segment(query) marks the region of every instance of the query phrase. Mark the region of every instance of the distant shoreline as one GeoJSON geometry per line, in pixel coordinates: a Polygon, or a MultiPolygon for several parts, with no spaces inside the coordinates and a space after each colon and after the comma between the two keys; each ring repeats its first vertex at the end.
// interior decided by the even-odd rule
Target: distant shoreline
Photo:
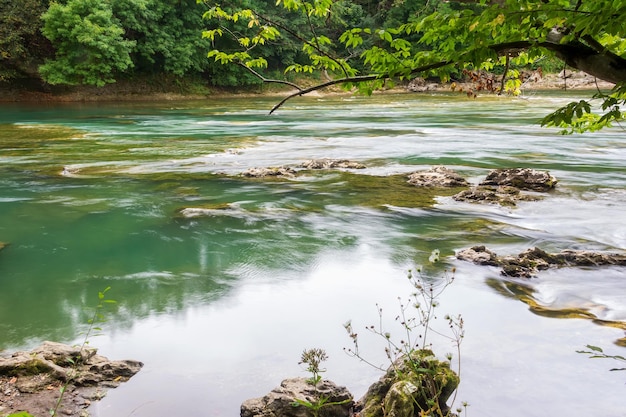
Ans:
{"type": "MultiPolygon", "coordinates": [[[[87,86],[51,86],[39,89],[7,85],[0,85],[0,102],[48,103],[65,102],[107,102],[204,100],[212,98],[239,97],[282,97],[294,91],[280,88],[275,85],[261,85],[244,88],[234,88],[214,87],[197,85],[191,89],[195,91],[185,91],[185,88],[175,85],[158,85],[154,83],[131,81],[122,81],[101,87],[87,86]]],[[[555,90],[594,90],[598,88],[607,91],[614,85],[597,79],[582,72],[571,72],[567,71],[565,79],[562,74],[548,74],[536,80],[525,82],[522,89],[526,91],[555,90]]],[[[432,82],[412,91],[405,86],[399,86],[387,91],[396,93],[403,92],[418,94],[426,92],[435,92],[452,91],[451,83],[440,83],[432,82]]],[[[316,91],[307,95],[325,95],[352,94],[336,88],[316,91]]],[[[471,88],[471,83],[455,83],[465,91],[471,88]]]]}

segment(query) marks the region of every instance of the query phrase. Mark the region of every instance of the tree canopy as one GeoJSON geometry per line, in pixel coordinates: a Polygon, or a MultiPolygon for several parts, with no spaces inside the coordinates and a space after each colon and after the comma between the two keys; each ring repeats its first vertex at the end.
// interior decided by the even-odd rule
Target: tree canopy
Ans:
{"type": "Polygon", "coordinates": [[[274,107],[273,112],[291,98],[333,85],[340,85],[367,93],[396,81],[419,76],[436,76],[446,81],[465,72],[480,75],[482,71],[499,71],[502,82],[489,87],[496,92],[515,92],[520,83],[518,67],[537,64],[549,57],[557,58],[569,66],[616,85],[607,93],[599,91],[591,99],[573,102],[549,115],[543,120],[543,124],[566,127],[570,132],[600,129],[624,118],[625,114],[622,110],[626,104],[626,0],[473,0],[385,1],[381,2],[337,0],[278,0],[273,11],[256,9],[252,0],[233,2],[212,3],[205,16],[214,25],[203,33],[214,45],[208,56],[218,62],[245,68],[264,82],[286,83],[297,89],[274,107]],[[305,59],[285,66],[284,73],[318,73],[327,79],[312,87],[301,87],[283,77],[276,79],[263,74],[268,69],[267,44],[297,43],[305,59]],[[348,19],[354,8],[377,10],[377,19],[358,21],[348,19]],[[281,8],[296,16],[287,21],[277,19],[281,8]]]}

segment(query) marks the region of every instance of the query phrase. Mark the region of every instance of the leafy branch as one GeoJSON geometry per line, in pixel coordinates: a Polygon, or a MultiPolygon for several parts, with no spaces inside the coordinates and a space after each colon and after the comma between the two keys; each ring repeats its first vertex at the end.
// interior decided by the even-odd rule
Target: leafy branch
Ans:
{"type": "MultiPolygon", "coordinates": [[[[475,71],[496,65],[505,69],[498,87],[489,91],[499,93],[506,91],[517,93],[521,84],[519,71],[512,67],[532,64],[548,56],[556,57],[566,65],[617,85],[611,93],[596,97],[602,99],[601,114],[581,102],[558,110],[543,120],[543,126],[557,126],[574,131],[593,131],[623,120],[625,115],[622,110],[626,105],[626,41],[623,37],[623,23],[617,17],[623,13],[623,1],[616,2],[607,0],[583,1],[571,6],[562,0],[490,1],[485,0],[461,1],[453,9],[444,2],[430,5],[427,13],[420,13],[395,27],[348,27],[339,35],[333,35],[323,26],[336,17],[335,0],[279,0],[277,4],[305,19],[301,25],[312,38],[308,39],[294,23],[284,23],[278,18],[258,14],[248,9],[225,15],[213,11],[206,14],[206,18],[216,18],[234,22],[236,17],[249,19],[249,26],[261,25],[270,28],[273,39],[285,35],[298,42],[308,62],[297,62],[287,65],[285,72],[321,72],[325,77],[339,76],[305,89],[295,84],[265,77],[251,67],[261,68],[268,63],[262,58],[254,58],[245,51],[228,53],[215,49],[208,54],[223,64],[234,63],[248,68],[252,74],[264,82],[285,84],[296,88],[271,109],[272,114],[290,99],[340,84],[346,89],[358,88],[359,92],[370,94],[373,90],[382,88],[397,79],[404,80],[417,76],[438,76],[443,82],[466,71],[475,71]]],[[[247,37],[231,32],[239,43],[247,37]]],[[[225,32],[208,31],[214,36],[225,32]]]]}

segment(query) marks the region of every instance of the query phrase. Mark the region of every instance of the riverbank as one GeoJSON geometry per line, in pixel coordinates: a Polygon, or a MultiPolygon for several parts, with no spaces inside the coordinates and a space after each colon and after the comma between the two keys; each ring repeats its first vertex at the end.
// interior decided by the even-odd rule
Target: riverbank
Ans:
{"type": "MultiPolygon", "coordinates": [[[[283,96],[294,91],[281,85],[271,84],[262,84],[241,88],[214,87],[198,80],[162,79],[123,80],[102,87],[88,86],[59,86],[23,84],[0,84],[0,102],[99,102],[122,101],[161,101],[198,100],[216,97],[239,96],[283,96]]],[[[558,74],[536,75],[526,80],[522,86],[522,91],[559,90],[585,90],[596,89],[609,90],[613,85],[581,72],[562,71],[558,74]]],[[[409,83],[384,91],[396,93],[403,92],[415,93],[456,91],[460,93],[472,90],[472,83],[453,82],[445,83],[431,82],[417,79],[409,83]]],[[[309,95],[318,94],[330,95],[343,94],[352,94],[336,86],[309,93],[309,95]]],[[[315,83],[307,82],[306,87],[315,83]]]]}

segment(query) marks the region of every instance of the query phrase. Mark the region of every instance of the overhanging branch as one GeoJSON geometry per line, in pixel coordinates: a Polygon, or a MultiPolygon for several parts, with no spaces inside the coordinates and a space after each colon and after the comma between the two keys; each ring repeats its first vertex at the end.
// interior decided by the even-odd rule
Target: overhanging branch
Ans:
{"type": "MultiPolygon", "coordinates": [[[[302,89],[287,96],[274,106],[268,114],[271,114],[282,106],[287,101],[295,97],[304,95],[314,91],[317,91],[338,84],[359,83],[378,80],[382,80],[390,78],[390,74],[373,74],[363,76],[347,77],[329,81],[324,83],[312,86],[308,88],[302,89]]],[[[431,64],[430,64],[416,68],[411,71],[411,75],[412,75],[430,70],[440,68],[452,64],[452,61],[443,61],[431,64]]]]}
{"type": "MultiPolygon", "coordinates": [[[[579,42],[566,44],[551,42],[535,42],[523,40],[492,45],[488,48],[499,54],[527,50],[534,47],[541,47],[553,52],[568,65],[603,80],[617,84],[626,82],[626,59],[609,52],[599,52],[592,48],[579,42]]],[[[270,110],[270,115],[281,107],[289,100],[295,97],[300,96],[338,84],[357,83],[388,79],[394,75],[386,73],[384,74],[374,74],[361,76],[340,78],[306,88],[301,88],[286,82],[281,83],[294,86],[299,90],[290,94],[284,98],[270,110]]],[[[413,75],[454,64],[459,64],[465,62],[462,58],[454,61],[450,60],[437,62],[418,67],[411,70],[410,74],[413,75]]],[[[279,80],[265,80],[259,73],[260,78],[266,82],[276,82],[279,80]]]]}
{"type": "Polygon", "coordinates": [[[562,44],[557,42],[544,41],[546,42],[517,41],[490,46],[490,48],[499,54],[509,50],[524,50],[534,47],[541,47],[553,52],[570,67],[580,70],[605,81],[617,84],[626,82],[626,59],[619,56],[608,51],[598,51],[591,47],[579,42],[575,42],[562,44]]]}

